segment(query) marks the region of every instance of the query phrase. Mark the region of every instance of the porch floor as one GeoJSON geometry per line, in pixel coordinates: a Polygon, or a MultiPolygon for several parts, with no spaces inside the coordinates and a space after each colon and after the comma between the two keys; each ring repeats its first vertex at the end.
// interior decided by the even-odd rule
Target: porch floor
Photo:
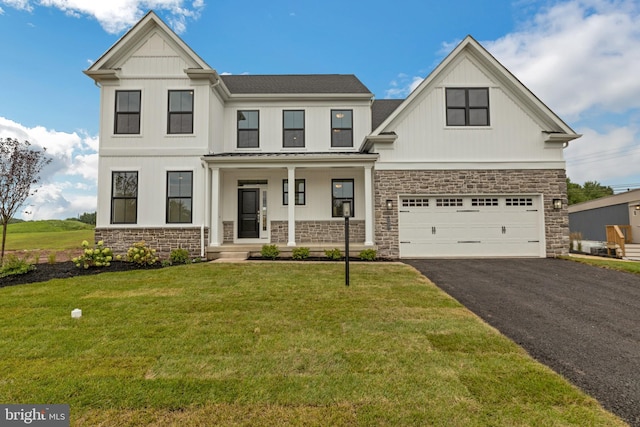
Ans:
{"type": "MultiPolygon", "coordinates": [[[[260,256],[263,243],[249,244],[238,244],[226,243],[220,246],[211,246],[207,247],[206,254],[208,260],[213,260],[221,258],[230,258],[260,256]]],[[[276,244],[280,252],[280,257],[289,258],[292,256],[292,251],[296,248],[304,247],[309,248],[311,257],[325,257],[324,251],[336,248],[344,253],[345,249],[344,242],[329,242],[327,243],[297,243],[296,246],[288,246],[285,244],[276,244]]],[[[349,242],[350,257],[356,255],[363,250],[368,249],[378,250],[376,245],[366,245],[362,243],[349,242]]]]}

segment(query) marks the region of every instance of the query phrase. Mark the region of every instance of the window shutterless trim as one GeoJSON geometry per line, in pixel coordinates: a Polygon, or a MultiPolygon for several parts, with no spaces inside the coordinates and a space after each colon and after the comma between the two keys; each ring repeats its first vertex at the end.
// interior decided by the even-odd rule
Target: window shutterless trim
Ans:
{"type": "MultiPolygon", "coordinates": [[[[112,171],[111,188],[112,186],[111,197],[111,201],[110,224],[137,224],[137,212],[138,190],[139,186],[138,171],[112,171]],[[115,181],[116,175],[120,175],[123,174],[127,174],[135,175],[135,195],[128,195],[116,196],[115,193],[116,188],[115,181]],[[115,201],[120,200],[126,201],[130,200],[134,201],[134,217],[133,221],[115,221],[114,217],[115,209],[115,201]]],[[[121,216],[126,220],[127,214],[127,206],[125,203],[124,207],[124,211],[121,216]]]]}
{"type": "Polygon", "coordinates": [[[354,202],[355,198],[355,180],[351,178],[352,179],[331,179],[331,210],[333,218],[342,217],[342,206],[338,206],[335,201],[351,201],[351,216],[354,217],[355,215],[355,206],[354,202]],[[333,191],[335,187],[335,184],[341,182],[351,184],[351,197],[335,197],[333,191]],[[338,211],[334,211],[334,207],[336,207],[338,211]]]}
{"type": "Polygon", "coordinates": [[[490,92],[488,87],[449,87],[445,89],[445,114],[446,126],[451,127],[459,127],[476,126],[481,127],[490,126],[490,92]],[[464,91],[465,97],[465,106],[449,106],[448,99],[448,95],[449,91],[455,91],[453,90],[464,91]],[[486,92],[486,106],[474,106],[470,105],[470,100],[469,91],[479,91],[481,90],[486,92]],[[482,124],[471,124],[471,110],[482,110],[486,111],[486,123],[482,124]],[[449,111],[455,111],[453,110],[463,111],[465,124],[451,124],[449,118],[449,111]]]}
{"type": "MultiPolygon", "coordinates": [[[[295,200],[295,205],[302,206],[306,205],[306,183],[305,179],[295,179],[294,187],[294,192],[293,192],[295,200]],[[299,186],[298,186],[302,182],[303,191],[298,191],[299,186]],[[299,195],[302,195],[303,202],[299,204],[299,195]]],[[[282,201],[284,206],[288,205],[289,194],[290,194],[288,183],[288,179],[283,179],[283,197],[282,201]]]]}
{"type": "Polygon", "coordinates": [[[116,90],[115,93],[114,120],[114,126],[113,130],[114,134],[127,135],[131,135],[140,134],[141,113],[142,101],[141,94],[141,90],[116,90]],[[138,93],[138,106],[137,110],[133,110],[129,111],[129,102],[126,111],[119,111],[119,94],[126,94],[138,93]],[[120,117],[125,117],[130,118],[137,119],[137,125],[136,123],[137,130],[130,132],[118,132],[118,125],[120,117]]]}
{"type": "Polygon", "coordinates": [[[237,133],[237,139],[236,148],[260,148],[260,131],[259,133],[260,125],[260,110],[237,110],[237,117],[236,121],[237,133]],[[257,123],[255,127],[247,128],[240,128],[240,121],[239,119],[240,115],[246,113],[257,113],[257,123]],[[256,137],[256,145],[246,146],[240,146],[240,136],[242,132],[253,134],[255,133],[256,137]]]}
{"type": "Polygon", "coordinates": [[[305,110],[283,110],[283,148],[305,148],[305,110]],[[286,127],[286,117],[287,113],[302,113],[302,127],[286,127]],[[302,141],[301,145],[291,145],[286,143],[288,142],[287,135],[288,131],[296,131],[301,132],[302,141]]]}
{"type": "Polygon", "coordinates": [[[353,110],[349,109],[332,109],[330,118],[331,132],[331,147],[353,147],[353,110]],[[342,131],[350,131],[350,141],[349,145],[336,145],[334,139],[334,135],[342,131]],[[334,116],[341,113],[349,113],[350,119],[350,126],[334,126],[334,116]]]}
{"type": "Polygon", "coordinates": [[[169,90],[168,93],[167,116],[167,134],[193,134],[194,122],[194,102],[195,94],[193,89],[188,89],[184,90],[169,90]],[[172,93],[190,93],[191,97],[191,102],[188,110],[181,110],[171,111],[171,97],[172,93]],[[182,131],[182,124],[180,124],[180,130],[172,130],[171,126],[172,120],[172,116],[190,116],[190,130],[186,131],[182,131]]]}
{"type": "Polygon", "coordinates": [[[165,220],[167,224],[174,224],[183,223],[185,224],[192,223],[193,213],[193,171],[189,170],[185,170],[183,171],[167,171],[166,176],[166,216],[165,220]],[[188,196],[180,194],[173,196],[170,193],[170,174],[189,174],[189,194],[188,196]],[[176,199],[183,200],[189,200],[190,206],[189,213],[189,217],[188,221],[181,221],[179,220],[182,215],[179,215],[178,221],[170,221],[170,205],[171,201],[176,199]]]}

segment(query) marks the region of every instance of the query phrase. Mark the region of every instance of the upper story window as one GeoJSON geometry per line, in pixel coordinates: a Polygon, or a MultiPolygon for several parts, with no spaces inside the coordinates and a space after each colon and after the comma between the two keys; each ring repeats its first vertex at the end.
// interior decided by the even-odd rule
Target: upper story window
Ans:
{"type": "Polygon", "coordinates": [[[137,204],[138,182],[138,172],[132,171],[126,171],[122,172],[112,172],[112,190],[111,213],[111,224],[135,224],[137,220],[137,204]]]}
{"type": "Polygon", "coordinates": [[[305,147],[305,112],[302,110],[285,110],[283,113],[283,147],[305,147]]]}
{"type": "Polygon", "coordinates": [[[171,171],[167,173],[167,208],[166,219],[167,223],[192,223],[192,198],[193,172],[189,171],[171,171]]]}
{"type": "Polygon", "coordinates": [[[259,111],[255,110],[239,110],[237,113],[237,148],[259,148],[259,111]]]}
{"type": "Polygon", "coordinates": [[[353,114],[352,110],[331,110],[331,147],[353,147],[353,114]]]}
{"type": "Polygon", "coordinates": [[[114,134],[140,134],[141,91],[139,89],[134,91],[116,91],[115,121],[114,130],[114,134]]]}
{"type": "Polygon", "coordinates": [[[168,134],[189,134],[193,133],[193,120],[194,98],[194,94],[193,90],[169,90],[168,110],[167,131],[168,134]]]}
{"type": "Polygon", "coordinates": [[[489,126],[489,88],[446,88],[446,94],[447,126],[489,126]]]}

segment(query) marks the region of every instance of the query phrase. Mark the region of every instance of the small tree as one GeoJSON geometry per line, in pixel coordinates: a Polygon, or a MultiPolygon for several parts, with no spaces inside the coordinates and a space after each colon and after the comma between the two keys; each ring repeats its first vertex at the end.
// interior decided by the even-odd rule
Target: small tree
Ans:
{"type": "Polygon", "coordinates": [[[39,174],[43,167],[52,161],[46,156],[45,150],[41,151],[30,149],[31,144],[27,141],[21,142],[15,139],[9,138],[4,139],[0,138],[0,222],[3,230],[0,254],[0,266],[4,257],[7,228],[10,220],[23,205],[28,196],[32,194],[31,188],[40,181],[39,174]]]}

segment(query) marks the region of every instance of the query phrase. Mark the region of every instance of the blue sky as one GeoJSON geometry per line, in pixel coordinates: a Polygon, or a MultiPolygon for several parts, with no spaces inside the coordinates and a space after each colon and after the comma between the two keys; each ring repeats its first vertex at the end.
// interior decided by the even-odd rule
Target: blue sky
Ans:
{"type": "Polygon", "coordinates": [[[423,0],[357,1],[246,0],[242,2],[203,0],[0,0],[0,136],[24,139],[45,147],[54,160],[43,173],[42,187],[27,203],[20,217],[27,219],[67,218],[95,210],[99,113],[99,89],[82,73],[126,32],[148,9],[153,9],[211,66],[221,73],[242,74],[354,73],[379,98],[403,98],[469,33],[582,136],[565,150],[568,176],[576,183],[594,179],[619,191],[640,186],[640,1],[597,0],[493,0],[489,3],[473,0],[427,1],[423,0]]]}

